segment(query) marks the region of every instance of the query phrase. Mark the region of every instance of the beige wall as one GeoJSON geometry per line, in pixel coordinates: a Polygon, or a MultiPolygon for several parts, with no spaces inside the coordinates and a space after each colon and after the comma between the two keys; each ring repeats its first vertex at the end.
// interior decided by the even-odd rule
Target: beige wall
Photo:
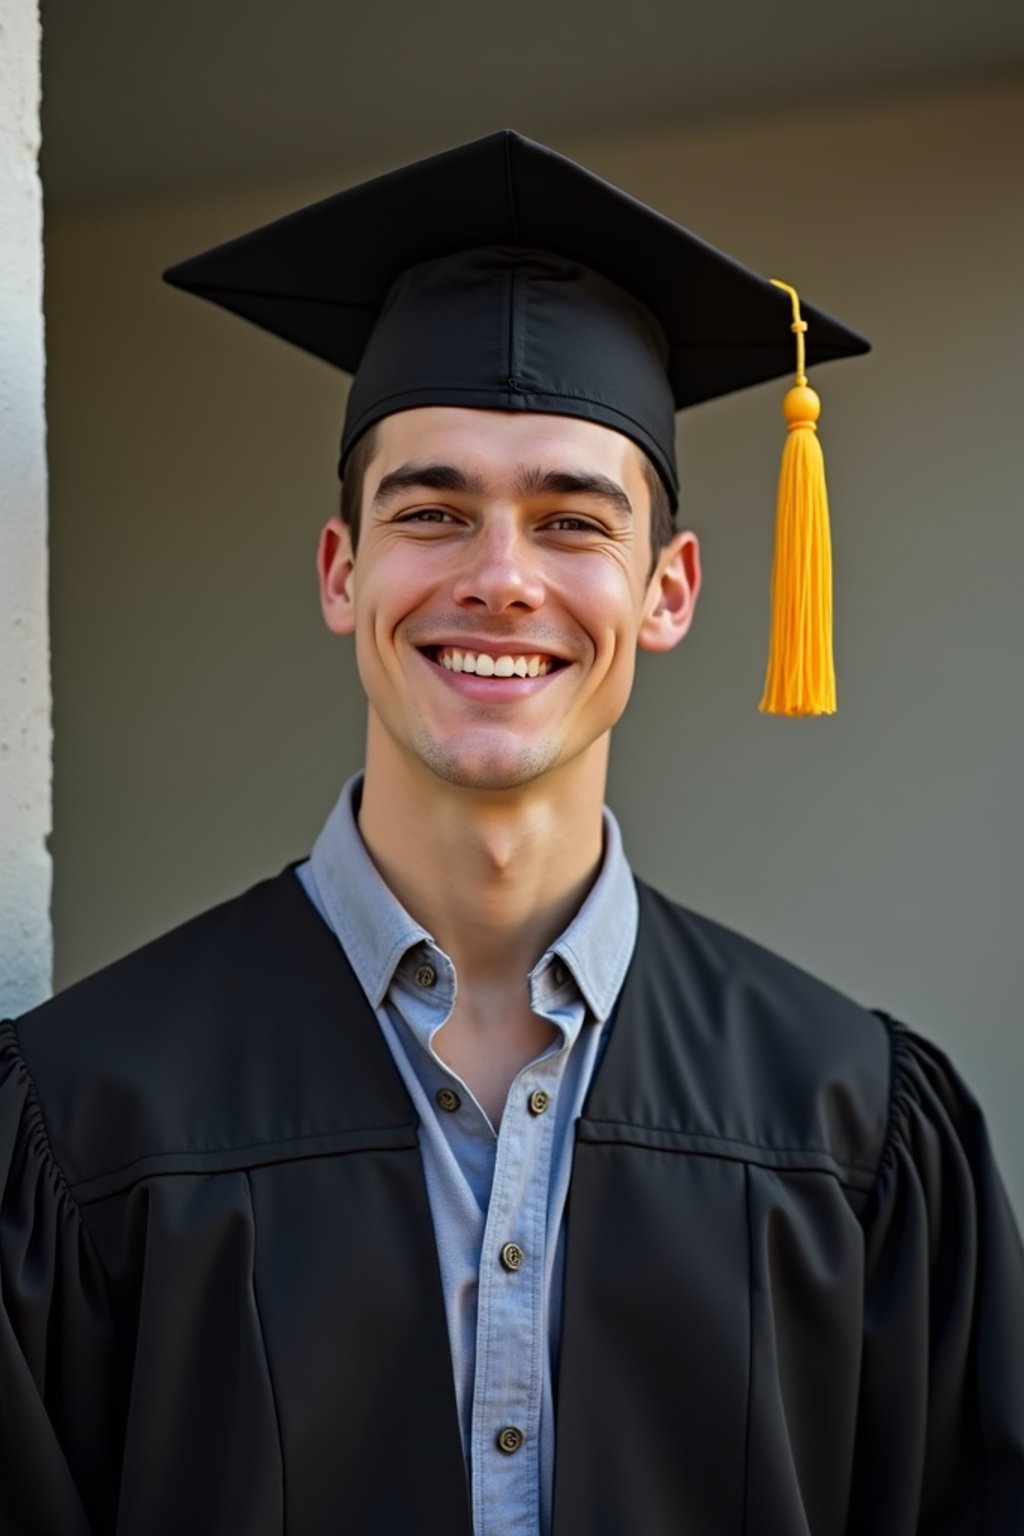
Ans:
{"type": "MultiPolygon", "coordinates": [[[[687,902],[781,950],[869,1004],[889,1007],[950,1047],[986,1102],[1017,1203],[1024,1210],[1024,1124],[1021,1119],[1020,786],[1024,777],[1021,483],[1021,410],[1024,92],[998,88],[607,141],[558,144],[758,268],[782,276],[877,340],[873,358],[819,371],[836,549],[840,714],[831,721],[792,723],[759,717],[774,482],[782,439],[776,385],[692,411],[679,425],[686,516],[703,536],[707,588],[693,636],[674,657],[646,660],[614,757],[612,792],[638,870],[687,902]]],[[[311,567],[316,531],[335,503],[333,464],[342,403],[337,375],[234,320],[158,285],[160,266],[376,167],[350,165],[331,184],[286,185],[201,203],[169,203],[56,220],[49,230],[48,296],[56,723],[56,929],[58,980],[65,982],[306,850],[340,780],[360,762],[362,711],[349,652],[320,631],[311,567]]]]}

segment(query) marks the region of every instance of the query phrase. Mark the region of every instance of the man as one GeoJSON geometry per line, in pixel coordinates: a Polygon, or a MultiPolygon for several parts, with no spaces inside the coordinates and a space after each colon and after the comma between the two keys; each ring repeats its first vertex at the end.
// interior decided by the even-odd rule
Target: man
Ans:
{"type": "MultiPolygon", "coordinates": [[[[894,1021],[871,1015],[752,943],[669,903],[632,879],[604,794],[610,732],[629,698],[637,647],[666,651],[686,636],[701,585],[697,540],[674,526],[673,408],[789,368],[788,303],[767,284],[551,152],[508,133],[382,178],[173,270],[171,277],[356,372],[342,447],[343,513],[324,528],[317,565],[327,626],[353,638],[369,707],[365,774],[346,787],[310,858],[82,983],[1,1034],[0,1511],[12,1532],[392,1536],[668,1536],[1006,1533],[1024,1530],[1024,1260],[976,1107],[945,1061],[894,1021]]],[[[864,350],[854,333],[808,309],[812,358],[864,350]]]]}

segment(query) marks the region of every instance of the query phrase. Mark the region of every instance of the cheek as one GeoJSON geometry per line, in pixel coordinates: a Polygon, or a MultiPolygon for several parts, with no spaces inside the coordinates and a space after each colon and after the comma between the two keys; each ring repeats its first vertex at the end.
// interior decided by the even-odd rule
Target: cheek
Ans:
{"type": "Polygon", "coordinates": [[[603,692],[603,697],[606,702],[611,724],[618,720],[626,708],[632,691],[636,665],[636,651],[631,639],[621,646],[609,671],[603,692]]]}
{"type": "Polygon", "coordinates": [[[596,554],[592,559],[580,560],[563,588],[563,600],[568,610],[589,634],[598,656],[610,657],[611,653],[625,651],[632,655],[640,622],[642,597],[631,577],[631,573],[618,561],[596,554]]]}
{"type": "Polygon", "coordinates": [[[364,691],[379,710],[388,711],[387,699],[402,667],[397,636],[404,622],[430,606],[444,577],[444,558],[440,551],[422,545],[387,549],[385,559],[374,549],[372,558],[366,560],[359,572],[354,635],[356,666],[364,691]]]}
{"type": "Polygon", "coordinates": [[[635,669],[635,648],[632,643],[622,642],[614,652],[609,652],[605,665],[600,659],[591,677],[591,689],[582,701],[584,729],[588,738],[613,730],[624,714],[632,692],[635,669]]]}
{"type": "Polygon", "coordinates": [[[437,585],[438,572],[433,569],[438,563],[429,550],[412,548],[390,551],[387,560],[375,561],[360,572],[357,606],[357,635],[382,637],[394,632],[404,619],[423,605],[437,585]]]}
{"type": "Polygon", "coordinates": [[[354,643],[357,670],[365,692],[372,698],[385,669],[388,641],[404,608],[404,582],[401,573],[396,572],[393,579],[375,566],[361,570],[355,610],[354,643]]]}

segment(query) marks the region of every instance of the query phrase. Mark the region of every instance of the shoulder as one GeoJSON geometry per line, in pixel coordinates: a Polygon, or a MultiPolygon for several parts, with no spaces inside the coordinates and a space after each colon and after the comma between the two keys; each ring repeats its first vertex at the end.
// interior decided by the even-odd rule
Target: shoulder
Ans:
{"type": "Polygon", "coordinates": [[[650,1080],[647,1091],[659,1093],[663,1109],[694,1131],[778,1161],[806,1158],[807,1165],[829,1167],[854,1186],[870,1187],[883,1148],[892,1111],[894,1050],[890,1022],[778,955],[742,935],[673,902],[641,883],[639,931],[633,969],[623,1000],[642,1021],[634,1042],[650,1080]]]}
{"type": "Polygon", "coordinates": [[[668,976],[675,976],[676,983],[696,985],[713,995],[743,1002],[742,1017],[757,1028],[797,1032],[805,1049],[831,1051],[838,1048],[877,1050],[889,1055],[888,1030],[885,1017],[853,1000],[822,979],[744,935],[675,902],[638,881],[642,931],[651,957],[662,955],[668,976]],[[671,962],[672,956],[685,957],[687,964],[676,971],[671,962]]]}
{"type": "Polygon", "coordinates": [[[289,907],[287,870],[192,918],[64,990],[18,1020],[18,1030],[34,1072],[44,1078],[49,1061],[73,1067],[84,1060],[100,1066],[107,1052],[120,1058],[130,1055],[143,1035],[151,1042],[163,1032],[171,1033],[181,1046],[187,1037],[201,1032],[203,1014],[225,1003],[244,1004],[253,968],[240,962],[261,956],[261,945],[289,907]]]}
{"type": "Polygon", "coordinates": [[[123,1168],[162,1166],[216,1166],[247,1149],[295,1144],[350,1131],[352,1119],[372,1125],[374,1112],[387,1115],[387,1107],[343,1090],[375,1056],[372,1033],[338,1026],[359,1013],[363,999],[343,953],[289,868],[177,927],[59,994],[16,1022],[20,1048],[32,1077],[55,1155],[72,1189],[92,1187],[123,1168]]]}

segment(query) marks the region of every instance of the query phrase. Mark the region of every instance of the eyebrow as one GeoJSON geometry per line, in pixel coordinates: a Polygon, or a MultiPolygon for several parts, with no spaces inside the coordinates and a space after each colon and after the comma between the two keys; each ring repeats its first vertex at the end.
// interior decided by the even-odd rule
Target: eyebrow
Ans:
{"type": "Polygon", "coordinates": [[[382,477],[373,499],[373,507],[379,509],[411,489],[430,489],[455,493],[483,495],[485,488],[482,478],[468,473],[453,465],[441,463],[407,463],[382,477]]]}
{"type": "MultiPolygon", "coordinates": [[[[513,484],[514,493],[523,499],[545,495],[583,495],[598,498],[613,506],[620,514],[632,518],[633,508],[627,494],[617,482],[604,474],[583,470],[546,470],[522,467],[516,473],[513,484]]],[[[380,510],[401,495],[413,489],[428,489],[459,494],[482,496],[488,491],[483,477],[450,464],[409,462],[383,476],[373,498],[373,509],[380,510]]]]}
{"type": "Polygon", "coordinates": [[[600,473],[583,470],[560,470],[542,471],[534,469],[522,469],[516,474],[515,488],[522,497],[546,495],[585,495],[599,498],[612,505],[625,516],[632,517],[633,509],[626,492],[616,481],[600,473]]]}

